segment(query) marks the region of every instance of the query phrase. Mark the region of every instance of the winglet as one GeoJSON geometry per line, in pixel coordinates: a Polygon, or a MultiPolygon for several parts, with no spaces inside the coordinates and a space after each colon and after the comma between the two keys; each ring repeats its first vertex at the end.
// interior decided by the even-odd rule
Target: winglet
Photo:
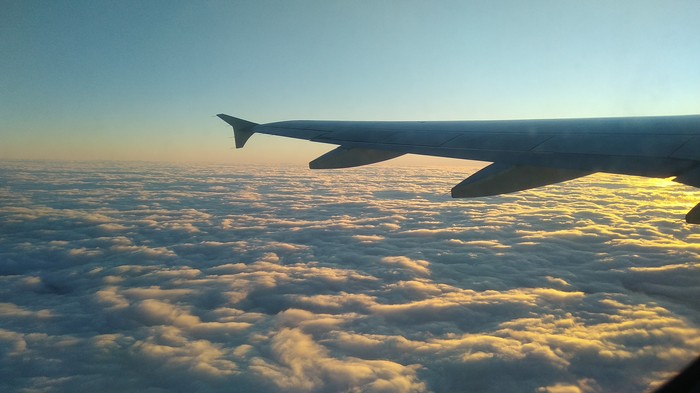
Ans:
{"type": "Polygon", "coordinates": [[[233,127],[234,131],[234,135],[235,143],[236,148],[242,148],[250,137],[255,133],[254,129],[258,124],[237,118],[224,114],[218,114],[217,116],[226,122],[233,127]]]}

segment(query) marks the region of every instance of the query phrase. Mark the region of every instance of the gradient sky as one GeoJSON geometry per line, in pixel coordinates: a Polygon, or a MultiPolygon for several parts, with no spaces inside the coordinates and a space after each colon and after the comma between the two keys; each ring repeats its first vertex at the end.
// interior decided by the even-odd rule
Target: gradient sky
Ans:
{"type": "Polygon", "coordinates": [[[212,115],[223,112],[257,122],[297,119],[380,120],[440,120],[700,114],[700,3],[696,1],[645,1],[623,2],[591,1],[502,1],[480,2],[452,1],[234,1],[185,2],[7,1],[0,1],[0,159],[82,159],[305,163],[331,147],[256,135],[244,150],[233,152],[230,127],[212,115]]]}

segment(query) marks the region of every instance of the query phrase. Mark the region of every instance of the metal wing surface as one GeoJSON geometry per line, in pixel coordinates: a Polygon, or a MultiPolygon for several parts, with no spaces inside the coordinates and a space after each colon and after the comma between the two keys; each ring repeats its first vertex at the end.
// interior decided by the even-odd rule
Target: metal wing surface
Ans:
{"type": "MultiPolygon", "coordinates": [[[[241,148],[252,134],[258,133],[281,136],[339,145],[336,149],[309,163],[312,169],[344,168],[374,163],[397,157],[406,153],[494,162],[451,189],[453,197],[476,197],[518,191],[563,181],[598,172],[665,178],[675,176],[675,181],[700,188],[700,115],[652,117],[518,120],[394,122],[376,121],[324,121],[300,120],[258,124],[221,114],[220,118],[233,126],[237,147],[241,148]]],[[[700,203],[686,217],[687,222],[700,223],[700,203]]]]}

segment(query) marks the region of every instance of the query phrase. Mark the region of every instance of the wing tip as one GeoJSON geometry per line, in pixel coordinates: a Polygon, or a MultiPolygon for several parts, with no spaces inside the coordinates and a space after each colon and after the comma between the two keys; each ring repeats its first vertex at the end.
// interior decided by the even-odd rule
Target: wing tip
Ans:
{"type": "Polygon", "coordinates": [[[235,143],[236,148],[242,148],[250,137],[255,133],[254,128],[259,124],[252,122],[221,113],[216,115],[218,117],[233,127],[235,143]]]}

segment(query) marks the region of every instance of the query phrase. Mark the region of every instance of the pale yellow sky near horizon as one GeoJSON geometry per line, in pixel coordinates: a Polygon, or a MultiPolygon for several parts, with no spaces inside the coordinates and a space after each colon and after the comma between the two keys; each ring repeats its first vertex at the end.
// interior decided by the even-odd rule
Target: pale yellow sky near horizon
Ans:
{"type": "MultiPolygon", "coordinates": [[[[206,132],[200,137],[187,140],[187,144],[181,140],[163,140],[157,143],[147,136],[139,136],[132,138],[144,143],[136,143],[132,140],[114,141],[96,137],[79,140],[65,140],[57,149],[52,140],[37,139],[31,155],[22,150],[13,150],[12,139],[5,141],[4,146],[0,146],[0,160],[92,161],[158,162],[171,163],[204,163],[307,166],[310,161],[335,148],[336,145],[319,143],[267,135],[255,134],[242,149],[235,149],[232,134],[229,126],[225,125],[226,134],[215,132],[206,132]]],[[[408,154],[397,158],[373,165],[396,167],[454,167],[477,168],[485,166],[485,162],[408,154]]]]}

